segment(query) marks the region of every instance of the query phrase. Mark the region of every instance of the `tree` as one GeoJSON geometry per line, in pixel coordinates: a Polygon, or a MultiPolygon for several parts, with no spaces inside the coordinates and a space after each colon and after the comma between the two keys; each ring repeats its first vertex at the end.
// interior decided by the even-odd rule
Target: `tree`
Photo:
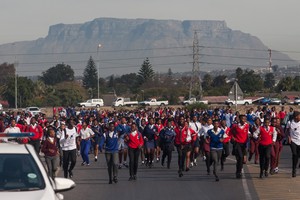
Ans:
{"type": "Polygon", "coordinates": [[[274,87],[275,83],[275,77],[273,73],[267,73],[265,76],[264,87],[267,88],[268,88],[272,89],[274,87]]]}
{"type": "Polygon", "coordinates": [[[300,76],[296,76],[293,81],[293,90],[298,91],[300,91],[300,76]]]}
{"type": "Polygon", "coordinates": [[[215,87],[222,87],[226,85],[227,84],[226,81],[227,77],[224,75],[218,75],[220,76],[216,76],[213,80],[212,86],[215,87]]]}
{"type": "Polygon", "coordinates": [[[209,90],[212,86],[213,80],[210,74],[205,74],[203,78],[202,86],[204,91],[209,90]]]}
{"type": "Polygon", "coordinates": [[[168,70],[168,76],[171,80],[173,73],[171,69],[170,67],[168,70]]]}
{"type": "Polygon", "coordinates": [[[248,91],[246,92],[250,92],[261,91],[263,87],[263,80],[260,76],[259,74],[255,74],[253,70],[247,70],[239,77],[238,82],[243,92],[248,91]]]}
{"type": "MultiPolygon", "coordinates": [[[[17,96],[18,106],[21,107],[25,107],[30,106],[34,98],[34,93],[33,91],[35,90],[34,85],[32,81],[26,77],[18,77],[18,92],[17,96]]],[[[4,93],[3,94],[4,100],[5,98],[8,102],[10,107],[14,107],[15,103],[15,82],[14,78],[10,78],[8,81],[6,89],[4,93]]]]}
{"type": "Polygon", "coordinates": [[[86,89],[93,88],[91,89],[96,89],[98,84],[98,75],[95,62],[94,61],[92,58],[93,57],[90,57],[87,63],[87,65],[84,71],[83,76],[83,85],[86,89]]]}
{"type": "Polygon", "coordinates": [[[286,78],[282,78],[278,84],[277,86],[277,90],[278,92],[285,91],[291,91],[293,87],[293,79],[290,77],[284,77],[286,78]]]}
{"type": "Polygon", "coordinates": [[[53,85],[66,81],[73,81],[74,79],[74,72],[70,65],[65,65],[63,62],[62,64],[58,64],[55,66],[50,68],[46,71],[42,73],[42,77],[39,78],[47,85],[53,85]]]}
{"type": "Polygon", "coordinates": [[[240,67],[236,69],[236,79],[238,79],[239,80],[243,74],[244,73],[242,69],[240,67]]]}
{"type": "Polygon", "coordinates": [[[148,58],[145,59],[138,73],[138,81],[141,86],[142,84],[152,80],[155,74],[152,68],[152,66],[148,58]]]}

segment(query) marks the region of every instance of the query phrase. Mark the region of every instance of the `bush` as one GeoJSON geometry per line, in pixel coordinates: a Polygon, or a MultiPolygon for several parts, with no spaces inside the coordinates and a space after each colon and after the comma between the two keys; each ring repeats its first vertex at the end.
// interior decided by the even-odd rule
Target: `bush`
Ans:
{"type": "Polygon", "coordinates": [[[196,103],[188,105],[185,107],[189,110],[200,109],[208,109],[208,105],[203,103],[196,103]]]}

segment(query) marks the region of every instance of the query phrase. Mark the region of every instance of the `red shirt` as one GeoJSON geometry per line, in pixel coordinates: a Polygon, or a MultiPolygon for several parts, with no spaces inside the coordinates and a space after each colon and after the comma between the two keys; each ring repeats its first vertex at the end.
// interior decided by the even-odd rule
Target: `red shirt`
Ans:
{"type": "Polygon", "coordinates": [[[248,138],[249,126],[249,124],[245,123],[242,127],[241,124],[233,124],[230,131],[230,135],[234,138],[237,143],[246,143],[248,138]]]}
{"type": "Polygon", "coordinates": [[[227,127],[224,129],[224,131],[227,137],[224,138],[223,143],[227,143],[231,140],[230,129],[231,128],[227,127]]]}
{"type": "Polygon", "coordinates": [[[131,133],[127,135],[127,140],[128,146],[129,148],[136,149],[140,147],[144,144],[144,141],[142,136],[141,133],[137,132],[135,135],[131,133]]]}

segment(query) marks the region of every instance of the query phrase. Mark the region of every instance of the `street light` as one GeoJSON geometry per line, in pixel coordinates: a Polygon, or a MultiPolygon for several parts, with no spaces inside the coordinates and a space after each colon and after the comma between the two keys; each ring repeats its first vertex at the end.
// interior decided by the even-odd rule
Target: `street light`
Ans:
{"type": "Polygon", "coordinates": [[[98,68],[97,72],[98,70],[97,77],[97,88],[98,100],[99,98],[99,75],[100,67],[99,52],[99,48],[103,47],[102,46],[101,44],[98,44],[97,49],[97,56],[98,64],[98,68]]]}
{"type": "Polygon", "coordinates": [[[18,80],[17,67],[18,63],[17,61],[16,46],[15,48],[16,44],[14,43],[12,43],[14,50],[15,57],[14,58],[15,75],[15,109],[19,108],[18,107],[17,100],[18,100],[17,96],[18,92],[18,86],[17,88],[18,82],[17,78],[18,80]]]}

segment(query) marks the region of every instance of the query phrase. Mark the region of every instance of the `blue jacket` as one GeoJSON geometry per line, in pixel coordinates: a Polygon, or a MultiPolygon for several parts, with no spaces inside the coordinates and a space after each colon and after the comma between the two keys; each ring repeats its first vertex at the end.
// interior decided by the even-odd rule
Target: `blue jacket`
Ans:
{"type": "Polygon", "coordinates": [[[118,152],[118,135],[117,131],[114,131],[114,132],[111,138],[109,135],[109,131],[104,134],[105,138],[105,143],[106,143],[105,147],[105,151],[108,153],[113,153],[118,152]]]}
{"type": "Polygon", "coordinates": [[[207,133],[210,138],[210,148],[213,149],[223,149],[223,144],[220,140],[222,137],[223,139],[224,134],[224,130],[219,128],[218,129],[217,133],[215,133],[213,129],[208,130],[208,132],[207,133]]]}
{"type": "Polygon", "coordinates": [[[175,132],[173,128],[170,128],[166,127],[160,131],[160,135],[161,141],[163,144],[166,143],[172,143],[174,141],[176,133],[175,132]]]}

